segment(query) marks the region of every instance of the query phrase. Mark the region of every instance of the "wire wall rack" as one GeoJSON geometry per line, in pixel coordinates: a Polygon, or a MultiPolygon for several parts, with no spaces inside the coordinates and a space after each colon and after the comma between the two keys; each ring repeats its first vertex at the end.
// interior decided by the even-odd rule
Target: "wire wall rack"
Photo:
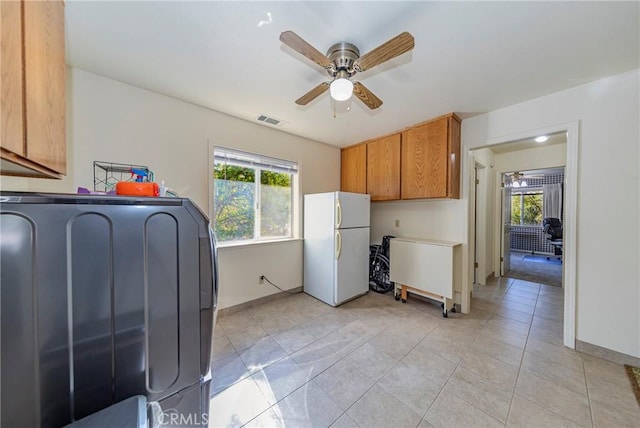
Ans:
{"type": "Polygon", "coordinates": [[[127,164],[99,161],[93,161],[94,179],[94,191],[103,192],[107,192],[114,191],[117,183],[121,181],[126,181],[133,182],[141,175],[143,182],[153,182],[153,173],[148,167],[143,165],[127,164]]]}

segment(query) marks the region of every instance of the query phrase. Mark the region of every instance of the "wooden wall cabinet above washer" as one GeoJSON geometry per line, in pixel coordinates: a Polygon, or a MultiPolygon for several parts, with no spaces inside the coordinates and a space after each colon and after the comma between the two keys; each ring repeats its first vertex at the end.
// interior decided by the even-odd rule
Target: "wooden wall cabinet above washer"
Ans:
{"type": "Polygon", "coordinates": [[[0,103],[1,111],[0,140],[0,173],[8,175],[60,178],[66,173],[66,152],[65,85],[66,77],[64,27],[64,3],[60,0],[43,1],[0,1],[0,13],[1,25],[0,38],[2,62],[0,71],[2,82],[0,103]]]}

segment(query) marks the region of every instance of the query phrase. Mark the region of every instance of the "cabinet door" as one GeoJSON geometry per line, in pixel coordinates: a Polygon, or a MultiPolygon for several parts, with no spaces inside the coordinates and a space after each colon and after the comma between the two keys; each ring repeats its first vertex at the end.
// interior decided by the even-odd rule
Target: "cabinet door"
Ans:
{"type": "Polygon", "coordinates": [[[444,198],[448,196],[448,149],[448,117],[444,117],[434,121],[415,127],[403,132],[402,143],[402,166],[401,181],[402,199],[433,198],[444,198]]]}
{"type": "Polygon", "coordinates": [[[57,1],[24,1],[24,9],[25,95],[27,149],[26,158],[61,174],[66,174],[66,133],[65,110],[65,82],[66,78],[64,28],[64,2],[57,1]]]}
{"type": "Polygon", "coordinates": [[[2,59],[1,74],[1,95],[0,110],[1,114],[0,141],[1,147],[19,155],[24,155],[24,136],[22,80],[22,40],[21,17],[21,3],[17,1],[0,1],[0,10],[1,23],[0,32],[0,55],[2,59]]]}
{"type": "Polygon", "coordinates": [[[347,148],[341,150],[341,190],[346,192],[361,193],[367,193],[367,188],[366,178],[367,170],[366,164],[367,160],[367,146],[364,144],[359,145],[347,148]]]}
{"type": "Polygon", "coordinates": [[[400,162],[401,134],[396,134],[367,143],[367,193],[371,195],[371,201],[390,200],[396,200],[400,198],[400,162]]]}

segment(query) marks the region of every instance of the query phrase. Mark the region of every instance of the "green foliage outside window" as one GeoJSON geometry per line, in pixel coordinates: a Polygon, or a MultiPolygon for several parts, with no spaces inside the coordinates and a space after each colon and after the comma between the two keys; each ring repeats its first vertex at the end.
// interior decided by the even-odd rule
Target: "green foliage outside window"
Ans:
{"type": "Polygon", "coordinates": [[[543,205],[543,194],[540,192],[536,193],[514,193],[511,197],[511,224],[530,225],[541,225],[543,213],[542,209],[543,205]]]}
{"type": "Polygon", "coordinates": [[[219,241],[247,240],[258,238],[255,230],[259,230],[260,237],[279,237],[291,236],[291,210],[292,190],[291,185],[292,175],[284,173],[225,164],[217,162],[214,166],[214,230],[219,241]],[[260,198],[258,206],[259,210],[260,225],[256,229],[256,204],[257,192],[260,198]],[[256,171],[260,171],[260,187],[257,191],[255,181],[256,171]]]}
{"type": "Polygon", "coordinates": [[[511,224],[521,224],[521,194],[512,194],[511,199],[511,224]]]}

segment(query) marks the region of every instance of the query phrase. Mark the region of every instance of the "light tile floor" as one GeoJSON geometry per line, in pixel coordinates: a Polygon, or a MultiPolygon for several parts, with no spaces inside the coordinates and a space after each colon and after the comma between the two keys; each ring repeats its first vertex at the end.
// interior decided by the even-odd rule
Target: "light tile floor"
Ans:
{"type": "Polygon", "coordinates": [[[513,279],[505,278],[476,288],[473,294],[471,315],[453,314],[444,319],[439,304],[410,296],[406,304],[395,301],[392,295],[370,293],[335,309],[305,294],[291,295],[220,318],[215,329],[210,426],[287,427],[474,427],[491,426],[566,427],[572,426],[640,427],[640,411],[622,366],[563,347],[562,333],[563,297],[561,288],[513,279]]]}

